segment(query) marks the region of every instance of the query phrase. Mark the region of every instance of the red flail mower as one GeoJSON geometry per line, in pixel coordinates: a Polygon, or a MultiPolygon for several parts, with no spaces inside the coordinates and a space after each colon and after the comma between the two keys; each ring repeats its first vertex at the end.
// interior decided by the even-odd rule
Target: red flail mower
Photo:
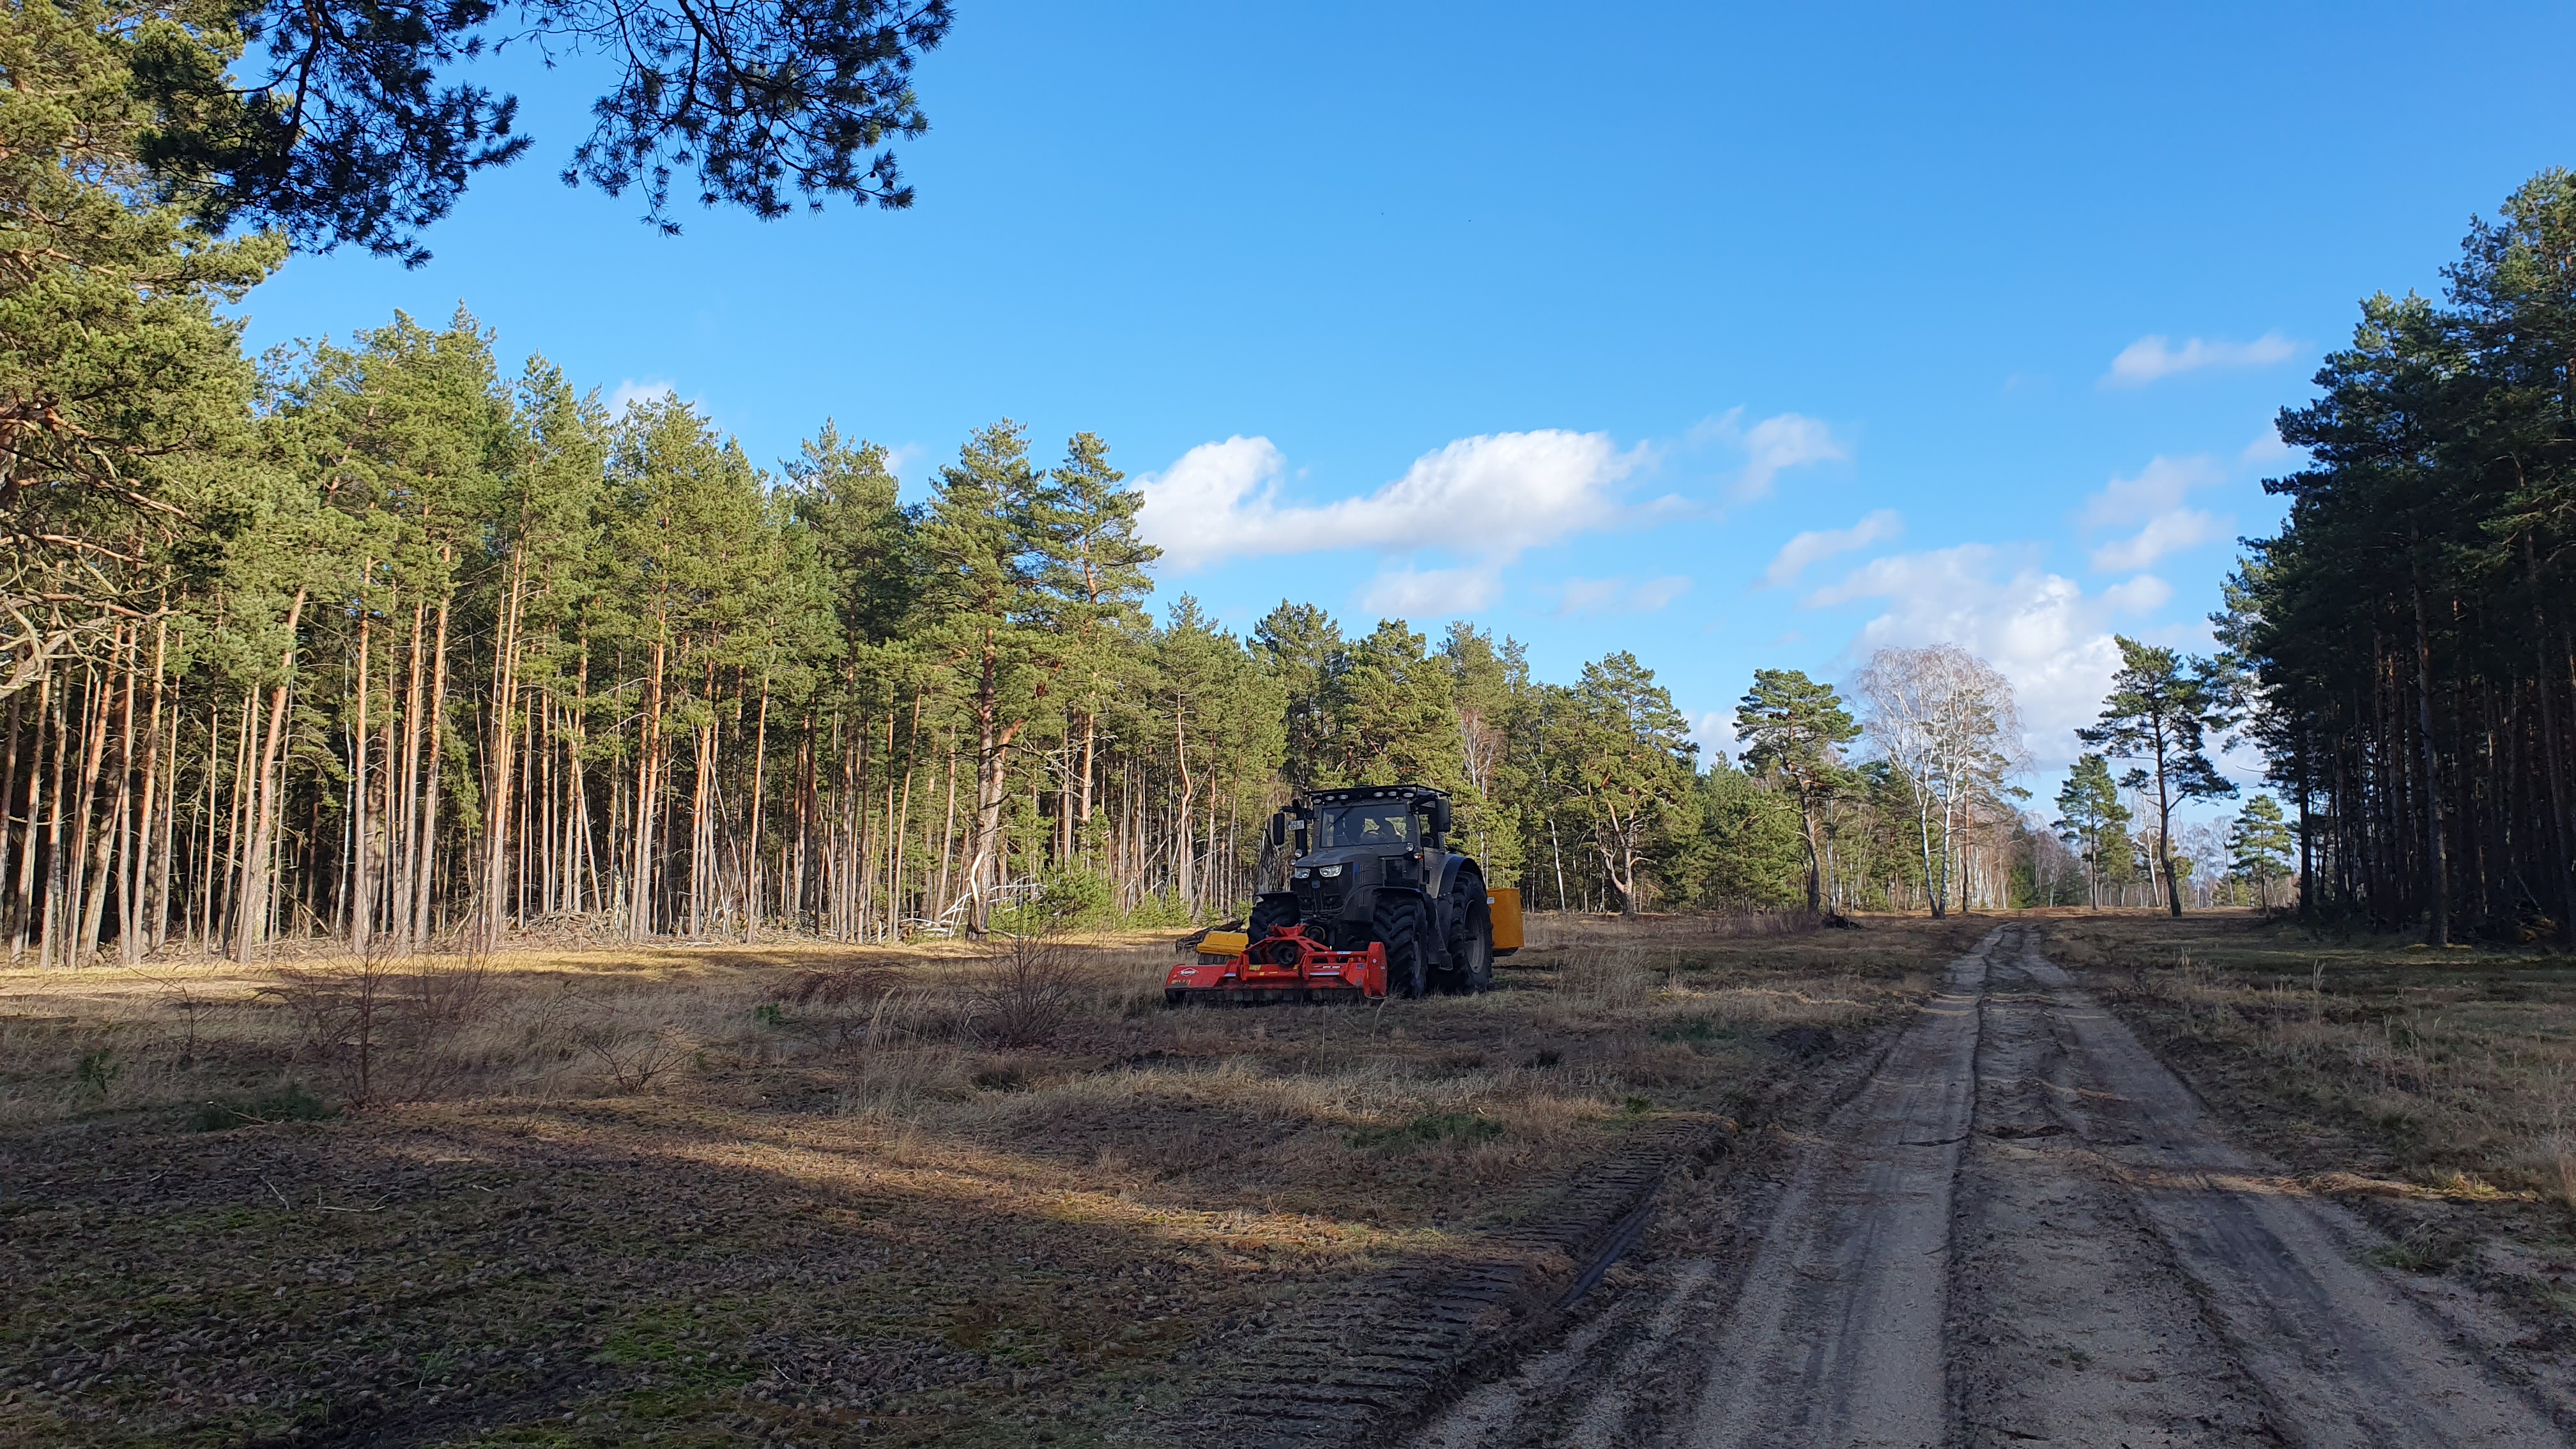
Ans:
{"type": "Polygon", "coordinates": [[[1167,977],[1166,1005],[1349,1001],[1377,1000],[1388,995],[1387,954],[1383,942],[1371,941],[1361,950],[1339,951],[1308,935],[1302,925],[1283,925],[1258,941],[1249,941],[1232,957],[1211,959],[1207,955],[1175,967],[1167,977]]]}

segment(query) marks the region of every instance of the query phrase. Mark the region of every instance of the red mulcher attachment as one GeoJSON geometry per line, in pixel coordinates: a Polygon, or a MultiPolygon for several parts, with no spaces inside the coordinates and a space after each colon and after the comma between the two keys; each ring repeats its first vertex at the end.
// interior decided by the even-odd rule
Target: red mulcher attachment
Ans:
{"type": "Polygon", "coordinates": [[[1166,1005],[1376,1000],[1387,995],[1387,968],[1383,943],[1371,942],[1363,951],[1337,951],[1306,934],[1303,925],[1280,926],[1262,940],[1249,943],[1243,953],[1224,961],[1197,961],[1176,966],[1167,978],[1166,1005]]]}

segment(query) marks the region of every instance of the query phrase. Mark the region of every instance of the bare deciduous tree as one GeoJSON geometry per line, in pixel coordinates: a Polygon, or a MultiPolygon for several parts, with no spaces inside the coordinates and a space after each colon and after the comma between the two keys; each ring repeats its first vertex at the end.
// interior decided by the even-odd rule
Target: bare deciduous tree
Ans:
{"type": "Polygon", "coordinates": [[[1952,644],[1877,650],[1854,682],[1867,708],[1863,729],[1871,742],[1908,784],[1915,806],[1927,889],[1935,918],[1945,915],[1952,879],[1961,878],[1963,907],[1966,881],[1953,870],[1963,829],[1977,820],[1980,807],[1999,804],[2009,778],[2025,767],[2016,697],[2009,681],[1987,662],[1952,644]]]}

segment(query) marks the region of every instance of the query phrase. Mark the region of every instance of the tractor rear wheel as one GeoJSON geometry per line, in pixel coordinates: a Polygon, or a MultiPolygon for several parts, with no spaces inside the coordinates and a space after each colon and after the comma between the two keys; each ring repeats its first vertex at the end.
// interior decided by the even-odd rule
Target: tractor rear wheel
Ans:
{"type": "Polygon", "coordinates": [[[1385,947],[1389,994],[1406,998],[1417,998],[1425,994],[1427,972],[1422,937],[1422,911],[1417,897],[1389,890],[1378,895],[1373,909],[1371,925],[1374,938],[1385,947]]]}
{"type": "Polygon", "coordinates": [[[1299,924],[1300,914],[1295,896],[1285,894],[1268,894],[1258,898],[1248,918],[1247,935],[1250,942],[1265,940],[1277,927],[1299,924]]]}
{"type": "Polygon", "coordinates": [[[1448,901],[1452,934],[1447,941],[1449,966],[1442,974],[1444,990],[1457,994],[1478,994],[1491,989],[1493,955],[1491,918],[1481,881],[1461,871],[1448,901]]]}

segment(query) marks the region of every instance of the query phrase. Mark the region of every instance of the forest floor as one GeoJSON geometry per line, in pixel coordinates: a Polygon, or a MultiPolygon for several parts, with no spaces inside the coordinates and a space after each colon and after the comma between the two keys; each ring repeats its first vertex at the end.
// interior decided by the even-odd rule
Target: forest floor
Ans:
{"type": "Polygon", "coordinates": [[[1865,930],[1781,934],[1762,919],[1533,917],[1530,949],[1502,963],[1493,993],[1362,1008],[1164,1009],[1171,934],[1064,942],[1039,952],[779,945],[508,953],[490,959],[0,972],[0,1442],[66,1444],[1186,1443],[1216,1381],[1260,1385],[1259,1362],[1346,1339],[1354,1302],[1401,1314],[1419,1283],[1488,1282],[1506,1318],[1531,1284],[1552,1294],[1597,1253],[1605,1191],[1755,1140],[1860,1070],[1990,922],[1871,921],[1865,930]]]}
{"type": "Polygon", "coordinates": [[[2576,1148],[2576,961],[2539,950],[2422,951],[2385,938],[2325,938],[2244,914],[2056,913],[2001,917],[1853,1083],[1670,1192],[1656,1227],[1559,1335],[1425,1426],[1420,1449],[1553,1445],[2351,1445],[2550,1445],[2576,1431],[2576,1148]]]}

